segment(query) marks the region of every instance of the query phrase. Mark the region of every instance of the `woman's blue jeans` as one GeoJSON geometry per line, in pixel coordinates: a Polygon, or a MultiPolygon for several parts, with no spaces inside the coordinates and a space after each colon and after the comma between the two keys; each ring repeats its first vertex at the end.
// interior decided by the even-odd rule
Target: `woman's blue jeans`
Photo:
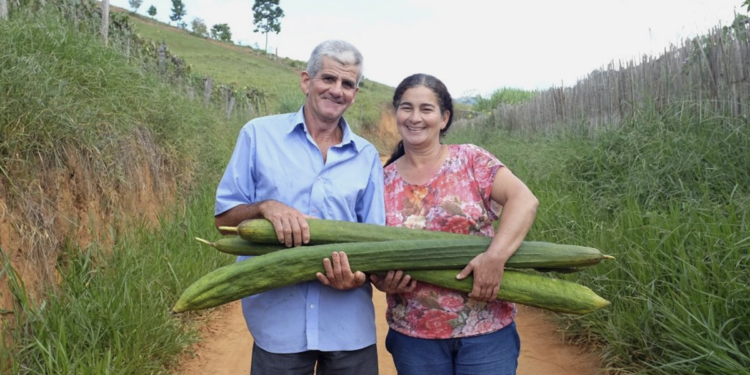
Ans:
{"type": "Polygon", "coordinates": [[[498,331],[483,335],[452,339],[423,339],[411,337],[392,330],[388,332],[386,339],[386,348],[392,354],[398,375],[515,375],[520,351],[520,339],[517,332],[515,322],[498,331]]]}

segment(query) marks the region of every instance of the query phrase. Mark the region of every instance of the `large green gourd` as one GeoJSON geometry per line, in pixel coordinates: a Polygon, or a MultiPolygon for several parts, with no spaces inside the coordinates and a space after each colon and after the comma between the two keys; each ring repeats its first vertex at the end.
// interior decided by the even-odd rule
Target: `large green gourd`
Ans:
{"type": "MultiPolygon", "coordinates": [[[[316,279],[316,272],[324,272],[322,259],[330,256],[333,251],[345,251],[348,257],[351,269],[366,272],[374,272],[398,269],[409,269],[413,270],[450,268],[454,269],[453,276],[472,259],[486,249],[487,243],[483,237],[471,236],[463,239],[413,240],[399,240],[379,242],[346,243],[299,247],[258,256],[217,269],[201,278],[187,288],[173,308],[173,312],[180,312],[210,308],[248,296],[285,286],[316,279]]],[[[548,266],[534,255],[517,253],[506,262],[507,267],[526,268],[548,266]]],[[[593,306],[597,306],[597,301],[592,299],[593,306]]]]}
{"type": "MultiPolygon", "coordinates": [[[[400,227],[393,227],[333,220],[308,220],[310,231],[310,245],[362,242],[376,242],[398,240],[413,240],[417,241],[438,240],[451,241],[455,243],[465,240],[483,244],[485,251],[493,238],[479,236],[411,229],[400,227]]],[[[542,242],[524,241],[511,259],[517,259],[517,262],[508,261],[507,267],[528,268],[562,269],[577,268],[591,266],[611,257],[604,255],[597,249],[589,247],[542,242]]],[[[249,251],[260,244],[279,244],[276,234],[272,225],[269,221],[262,219],[245,220],[236,227],[222,227],[223,230],[235,232],[244,240],[253,243],[247,246],[249,251]]],[[[432,254],[423,252],[423,262],[430,263],[432,254]]],[[[246,255],[256,255],[250,253],[246,255]]]]}
{"type": "MultiPolygon", "coordinates": [[[[607,306],[611,303],[600,297],[589,288],[569,281],[519,271],[505,270],[503,277],[501,287],[498,293],[497,299],[513,302],[557,312],[576,314],[585,314],[607,306]]],[[[467,293],[471,291],[473,284],[472,275],[462,280],[455,279],[458,270],[407,270],[406,273],[416,280],[467,293]]]]}

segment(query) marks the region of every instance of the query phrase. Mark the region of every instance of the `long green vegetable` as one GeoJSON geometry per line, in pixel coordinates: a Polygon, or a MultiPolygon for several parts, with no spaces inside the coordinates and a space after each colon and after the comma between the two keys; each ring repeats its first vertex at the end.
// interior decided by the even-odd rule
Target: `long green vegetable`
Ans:
{"type": "MultiPolygon", "coordinates": [[[[589,288],[569,281],[519,271],[505,270],[503,277],[501,287],[498,293],[497,299],[513,302],[557,312],[575,314],[585,314],[607,306],[611,303],[600,297],[589,288]]],[[[462,280],[457,280],[455,277],[460,270],[407,270],[406,273],[416,280],[467,293],[471,291],[474,279],[470,276],[462,280]]]]}
{"type": "MultiPolygon", "coordinates": [[[[330,220],[308,220],[310,231],[310,245],[341,243],[366,242],[379,242],[397,240],[413,240],[417,241],[434,240],[455,241],[482,241],[485,251],[492,239],[488,237],[394,227],[330,220]]],[[[570,269],[591,266],[611,257],[603,254],[597,249],[589,247],[544,242],[524,241],[513,257],[518,258],[528,258],[524,263],[524,268],[570,269]]],[[[236,227],[221,227],[222,230],[237,232],[240,238],[253,243],[247,247],[259,244],[279,245],[275,230],[269,221],[262,219],[245,220],[236,227]]],[[[239,254],[241,246],[237,246],[234,251],[239,254]]],[[[424,252],[424,258],[433,256],[424,252]]],[[[519,267],[508,264],[507,267],[519,267]]],[[[248,252],[255,251],[248,248],[248,252]]]]}
{"type": "MultiPolygon", "coordinates": [[[[348,256],[351,269],[366,272],[373,272],[397,269],[419,269],[462,268],[475,256],[486,249],[486,242],[480,237],[458,240],[401,240],[374,242],[333,244],[294,248],[282,251],[277,251],[219,268],[199,279],[186,289],[173,308],[174,313],[209,308],[273,289],[315,279],[316,272],[324,272],[322,259],[330,256],[333,251],[344,251],[348,256]]],[[[540,266],[539,260],[532,256],[523,257],[514,255],[508,262],[509,267],[531,267],[540,266]]],[[[592,308],[597,308],[601,302],[592,296],[592,308]]]]}

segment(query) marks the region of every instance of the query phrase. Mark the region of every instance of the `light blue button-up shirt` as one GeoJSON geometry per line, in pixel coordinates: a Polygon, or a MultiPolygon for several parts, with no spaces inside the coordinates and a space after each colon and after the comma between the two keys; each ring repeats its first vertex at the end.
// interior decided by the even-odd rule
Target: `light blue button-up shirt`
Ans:
{"type": "MultiPolygon", "coordinates": [[[[321,153],[305,126],[303,113],[302,109],[295,113],[271,116],[255,119],[246,124],[241,130],[232,156],[217,190],[215,214],[218,215],[240,204],[249,204],[270,199],[279,201],[309,215],[322,219],[344,220],[384,225],[383,171],[377,150],[368,141],[352,133],[346,121],[342,119],[343,139],[341,143],[329,148],[325,164],[321,153]]],[[[277,353],[294,353],[309,350],[336,351],[360,349],[376,343],[372,289],[369,283],[351,291],[341,291],[325,286],[316,280],[276,289],[257,295],[244,298],[242,304],[244,317],[256,344],[266,351],[277,353]]],[[[238,257],[239,262],[248,257],[238,257]]]]}

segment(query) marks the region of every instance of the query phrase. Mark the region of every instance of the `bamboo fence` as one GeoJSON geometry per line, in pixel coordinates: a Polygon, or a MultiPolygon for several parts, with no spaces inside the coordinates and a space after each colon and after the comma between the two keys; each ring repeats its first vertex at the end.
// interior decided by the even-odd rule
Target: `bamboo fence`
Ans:
{"type": "Polygon", "coordinates": [[[750,96],[750,44],[748,40],[748,21],[734,23],[733,27],[716,27],[703,36],[683,41],[680,47],[672,45],[657,57],[643,56],[641,60],[612,62],[607,66],[591,73],[571,87],[555,87],[540,92],[532,99],[524,103],[512,105],[500,105],[491,115],[471,120],[463,119],[456,123],[473,127],[477,123],[486,124],[512,131],[552,132],[562,130],[570,130],[590,133],[599,129],[618,125],[622,119],[632,118],[645,111],[661,116],[694,116],[699,120],[707,116],[722,115],[747,119],[750,114],[748,103],[750,96]]]}

